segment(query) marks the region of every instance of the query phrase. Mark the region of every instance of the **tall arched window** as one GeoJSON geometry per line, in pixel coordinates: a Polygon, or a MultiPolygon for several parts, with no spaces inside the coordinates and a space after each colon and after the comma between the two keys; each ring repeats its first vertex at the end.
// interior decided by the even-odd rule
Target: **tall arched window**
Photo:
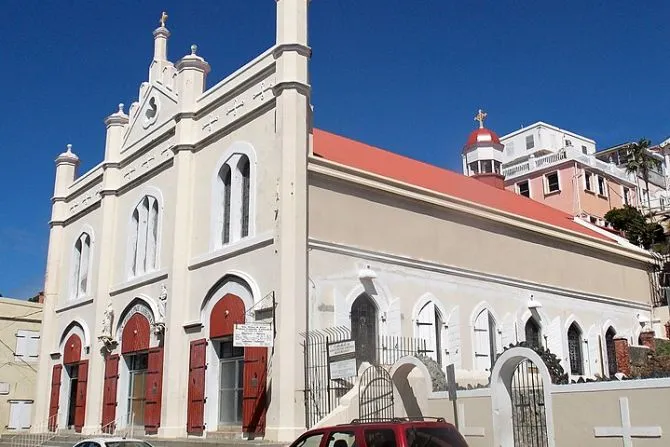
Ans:
{"type": "Polygon", "coordinates": [[[492,314],[487,309],[483,309],[476,317],[474,323],[475,362],[475,369],[479,371],[490,371],[495,360],[497,351],[496,334],[496,323],[492,314]]]}
{"type": "Polygon", "coordinates": [[[140,202],[133,212],[132,216],[130,241],[131,245],[131,276],[138,276],[153,271],[157,268],[158,245],[159,206],[156,197],[146,195],[140,202]]]}
{"type": "Polygon", "coordinates": [[[576,375],[583,375],[584,373],[582,347],[582,331],[574,321],[570,326],[567,334],[568,342],[569,358],[571,374],[576,375]]]}
{"type": "Polygon", "coordinates": [[[240,153],[235,153],[228,158],[218,171],[216,182],[215,205],[218,215],[216,219],[216,246],[218,247],[235,242],[250,235],[251,229],[251,206],[252,176],[250,159],[247,155],[240,153]]]}
{"type": "Polygon", "coordinates": [[[416,333],[418,338],[426,341],[426,354],[441,366],[443,366],[443,355],[442,336],[444,325],[442,314],[433,301],[428,301],[421,309],[417,315],[416,323],[417,327],[416,333]]]}
{"type": "Polygon", "coordinates": [[[73,264],[72,293],[72,298],[79,298],[87,295],[89,286],[89,274],[90,256],[91,240],[90,235],[84,232],[79,237],[75,243],[74,249],[73,264]]]}
{"type": "Polygon", "coordinates": [[[542,346],[541,339],[541,333],[540,326],[537,322],[534,317],[530,317],[527,322],[525,326],[525,339],[528,344],[533,347],[538,348],[542,346]]]}
{"type": "Polygon", "coordinates": [[[241,198],[240,202],[241,208],[241,237],[243,238],[249,236],[250,196],[250,165],[249,160],[246,155],[243,155],[238,164],[238,168],[240,172],[241,180],[241,198]]]}
{"type": "Polygon", "coordinates": [[[357,366],[366,361],[372,364],[376,364],[377,328],[377,309],[371,298],[366,294],[362,294],[352,303],[351,314],[351,336],[355,343],[357,366]]]}
{"type": "Polygon", "coordinates": [[[229,165],[224,165],[219,172],[219,181],[221,196],[220,210],[219,210],[221,226],[220,241],[221,245],[226,244],[230,242],[231,203],[232,191],[232,172],[229,165]]]}
{"type": "Polygon", "coordinates": [[[606,351],[607,353],[608,369],[609,375],[612,376],[616,374],[618,370],[616,358],[616,355],[614,339],[616,335],[616,332],[614,328],[610,326],[607,330],[605,336],[606,351]]]}

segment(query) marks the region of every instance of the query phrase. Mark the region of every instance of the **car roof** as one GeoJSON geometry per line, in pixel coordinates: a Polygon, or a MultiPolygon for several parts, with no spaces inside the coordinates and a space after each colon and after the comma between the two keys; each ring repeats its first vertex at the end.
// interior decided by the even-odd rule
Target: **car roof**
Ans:
{"type": "Polygon", "coordinates": [[[132,438],[114,437],[95,437],[91,438],[82,439],[76,443],[79,444],[85,442],[95,442],[99,443],[116,442],[142,442],[146,443],[146,441],[139,439],[132,438]]]}

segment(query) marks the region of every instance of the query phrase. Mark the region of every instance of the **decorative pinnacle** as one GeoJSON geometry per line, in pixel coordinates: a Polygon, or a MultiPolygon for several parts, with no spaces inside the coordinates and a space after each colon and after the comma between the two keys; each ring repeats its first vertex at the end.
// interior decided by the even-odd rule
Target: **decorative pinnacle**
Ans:
{"type": "Polygon", "coordinates": [[[124,105],[123,103],[119,103],[118,108],[118,113],[120,114],[124,114],[124,105]]]}
{"type": "Polygon", "coordinates": [[[196,44],[192,44],[190,48],[191,48],[191,55],[195,56],[198,48],[196,44]]]}
{"type": "Polygon", "coordinates": [[[68,154],[72,154],[72,144],[67,144],[66,146],[67,150],[66,153],[68,154]]]}
{"type": "Polygon", "coordinates": [[[159,22],[161,26],[161,27],[165,27],[165,24],[168,18],[168,16],[166,12],[164,10],[161,15],[160,21],[159,22]]]}

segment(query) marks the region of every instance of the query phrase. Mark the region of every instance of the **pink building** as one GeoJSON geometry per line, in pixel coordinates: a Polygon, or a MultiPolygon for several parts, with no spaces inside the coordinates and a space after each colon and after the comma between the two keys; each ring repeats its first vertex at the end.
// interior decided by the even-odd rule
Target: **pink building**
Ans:
{"type": "Polygon", "coordinates": [[[604,216],[610,209],[628,204],[637,207],[637,190],[634,176],[614,164],[597,159],[594,155],[596,142],[544,123],[538,123],[500,138],[492,131],[482,126],[486,114],[480,110],[475,120],[479,121],[479,128],[471,133],[463,149],[463,174],[479,178],[484,181],[551,206],[600,226],[605,226],[604,216]]]}

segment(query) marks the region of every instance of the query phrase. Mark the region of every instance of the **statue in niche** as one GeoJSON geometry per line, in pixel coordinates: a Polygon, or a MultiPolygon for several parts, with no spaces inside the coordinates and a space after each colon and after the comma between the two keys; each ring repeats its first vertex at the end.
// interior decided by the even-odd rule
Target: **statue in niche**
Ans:
{"type": "Polygon", "coordinates": [[[112,325],[114,313],[111,300],[109,300],[107,306],[103,315],[101,333],[101,338],[112,339],[112,325]]]}
{"type": "Polygon", "coordinates": [[[165,325],[167,302],[168,294],[166,285],[162,285],[161,292],[159,296],[157,305],[158,309],[158,313],[154,327],[154,332],[157,333],[163,332],[165,325]]]}

